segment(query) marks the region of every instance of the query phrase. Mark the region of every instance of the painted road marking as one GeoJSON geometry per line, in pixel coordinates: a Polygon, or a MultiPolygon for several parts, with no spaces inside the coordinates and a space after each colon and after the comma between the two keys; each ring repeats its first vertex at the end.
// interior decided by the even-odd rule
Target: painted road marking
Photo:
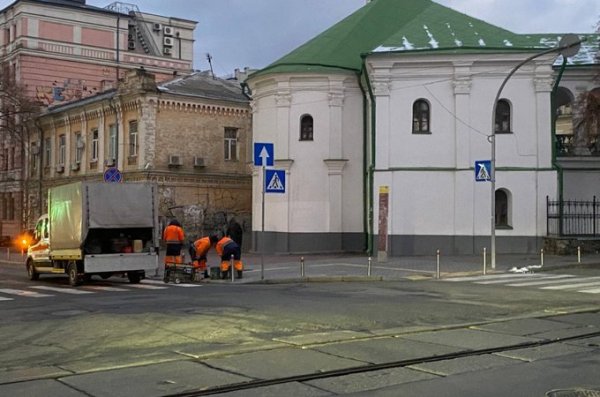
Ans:
{"type": "Polygon", "coordinates": [[[39,298],[44,297],[50,297],[55,295],[44,294],[32,291],[25,290],[7,289],[0,289],[0,293],[3,293],[25,297],[39,298]]]}
{"type": "Polygon", "coordinates": [[[69,288],[60,287],[40,286],[33,286],[29,288],[51,291],[63,293],[77,295],[88,294],[92,294],[95,292],[82,290],[81,289],[69,288]]]}

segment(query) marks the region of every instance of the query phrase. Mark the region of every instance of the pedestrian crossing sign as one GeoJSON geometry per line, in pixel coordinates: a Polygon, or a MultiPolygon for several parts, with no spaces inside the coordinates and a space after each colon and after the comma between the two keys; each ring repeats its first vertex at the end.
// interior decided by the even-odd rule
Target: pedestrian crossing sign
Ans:
{"type": "Polygon", "coordinates": [[[491,166],[491,160],[483,160],[481,161],[475,161],[475,181],[491,181],[492,177],[491,166]]]}
{"type": "Polygon", "coordinates": [[[285,193],[285,170],[267,169],[265,179],[265,193],[285,193]]]}

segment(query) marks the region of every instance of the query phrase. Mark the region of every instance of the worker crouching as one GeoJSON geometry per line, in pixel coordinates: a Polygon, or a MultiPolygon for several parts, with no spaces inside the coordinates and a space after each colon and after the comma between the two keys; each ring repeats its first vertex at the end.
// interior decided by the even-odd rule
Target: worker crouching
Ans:
{"type": "Polygon", "coordinates": [[[230,264],[230,260],[233,255],[234,262],[234,267],[237,272],[237,277],[242,278],[243,265],[241,259],[241,247],[229,237],[223,237],[217,242],[216,249],[218,255],[220,256],[221,260],[220,271],[221,269],[221,278],[225,279],[229,277],[230,264]]]}
{"type": "Polygon", "coordinates": [[[196,273],[203,273],[205,279],[209,277],[207,267],[207,254],[211,247],[217,243],[219,239],[216,235],[211,235],[200,238],[190,245],[190,255],[192,259],[194,268],[196,269],[196,273]]]}

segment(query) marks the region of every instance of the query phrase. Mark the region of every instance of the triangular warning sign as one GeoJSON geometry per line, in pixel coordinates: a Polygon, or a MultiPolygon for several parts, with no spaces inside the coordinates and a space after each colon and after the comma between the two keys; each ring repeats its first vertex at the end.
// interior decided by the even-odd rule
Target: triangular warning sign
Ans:
{"type": "Polygon", "coordinates": [[[477,180],[489,180],[491,179],[488,171],[485,165],[480,163],[479,165],[478,163],[479,169],[479,170],[477,174],[477,180]]]}
{"type": "Polygon", "coordinates": [[[285,188],[279,177],[277,172],[275,172],[269,183],[267,187],[267,190],[271,191],[275,190],[276,191],[283,191],[286,189],[285,188]]]}

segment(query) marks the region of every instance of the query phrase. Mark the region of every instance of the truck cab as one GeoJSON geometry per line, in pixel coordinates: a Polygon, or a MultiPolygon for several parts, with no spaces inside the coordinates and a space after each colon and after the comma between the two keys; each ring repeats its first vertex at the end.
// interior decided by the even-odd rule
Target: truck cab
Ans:
{"type": "Polygon", "coordinates": [[[26,264],[28,276],[31,280],[35,280],[39,278],[39,272],[52,272],[53,266],[50,257],[49,228],[48,215],[44,214],[37,220],[33,233],[33,239],[32,243],[27,250],[27,257],[28,259],[26,264]]]}

